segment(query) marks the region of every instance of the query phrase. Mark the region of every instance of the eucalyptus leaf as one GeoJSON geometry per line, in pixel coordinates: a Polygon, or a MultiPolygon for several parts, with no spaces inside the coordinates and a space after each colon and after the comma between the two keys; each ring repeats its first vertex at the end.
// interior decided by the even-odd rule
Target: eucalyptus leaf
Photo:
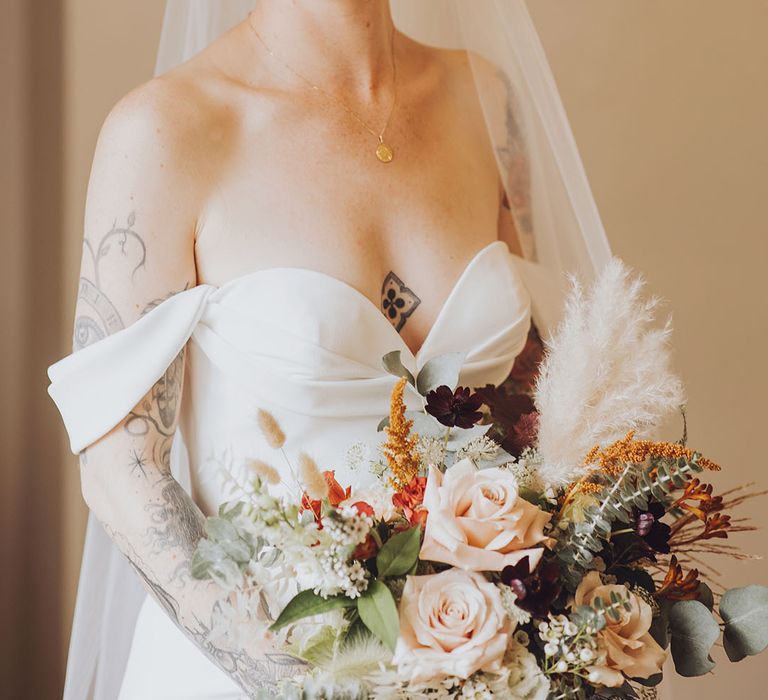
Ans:
{"type": "Polygon", "coordinates": [[[226,519],[217,517],[211,517],[206,520],[205,528],[208,537],[223,548],[230,557],[239,562],[246,562],[250,560],[254,552],[254,548],[251,544],[241,537],[236,527],[226,519]]]}
{"type": "Polygon", "coordinates": [[[658,673],[646,678],[632,678],[632,681],[642,686],[647,687],[654,687],[660,684],[663,679],[663,673],[658,673]]]}
{"type": "Polygon", "coordinates": [[[600,689],[594,697],[599,700],[611,698],[630,699],[636,699],[638,697],[634,690],[626,680],[623,685],[615,688],[605,687],[600,689]]]}
{"type": "MultiPolygon", "coordinates": [[[[420,436],[429,437],[442,437],[445,431],[445,427],[441,425],[438,421],[428,414],[421,411],[405,411],[405,417],[413,421],[412,430],[420,436]]],[[[381,431],[389,425],[390,417],[386,416],[381,420],[377,426],[377,431],[381,431]]]]}
{"type": "Polygon", "coordinates": [[[701,676],[711,671],[715,664],[710,655],[711,648],[719,637],[720,631],[719,626],[712,614],[703,603],[695,600],[679,601],[671,606],[669,613],[671,640],[671,650],[676,670],[681,675],[685,677],[701,676]]]}
{"type": "Polygon", "coordinates": [[[393,652],[399,633],[399,618],[397,608],[393,597],[388,587],[380,581],[376,580],[370,582],[367,589],[358,600],[357,607],[360,618],[367,628],[393,652]]]}
{"type": "Polygon", "coordinates": [[[734,662],[739,661],[748,656],[759,654],[768,647],[768,587],[760,585],[751,585],[746,587],[728,590],[723,595],[720,601],[719,612],[725,624],[724,631],[724,647],[729,659],[734,662]]]}
{"type": "Polygon", "coordinates": [[[669,632],[669,611],[671,603],[663,599],[659,601],[659,611],[653,617],[649,632],[653,638],[663,649],[667,649],[670,643],[669,632]]]}
{"type": "Polygon", "coordinates": [[[433,358],[426,362],[416,377],[416,388],[419,393],[424,396],[430,391],[442,385],[447,385],[452,391],[456,388],[461,367],[466,357],[467,352],[456,352],[443,354],[433,358]]]}
{"type": "Polygon", "coordinates": [[[396,576],[402,576],[409,572],[417,561],[420,548],[421,537],[421,528],[417,526],[399,533],[390,538],[383,546],[376,557],[377,568],[379,577],[396,576]]]}
{"type": "Polygon", "coordinates": [[[389,373],[399,378],[405,376],[411,385],[415,385],[415,380],[413,374],[403,365],[401,357],[401,351],[395,350],[384,355],[382,359],[382,363],[385,370],[389,373]]]}
{"type": "MultiPolygon", "coordinates": [[[[447,446],[448,451],[456,451],[465,445],[471,440],[485,435],[488,430],[488,425],[476,425],[469,428],[465,428],[455,427],[450,430],[447,446]]],[[[440,425],[441,431],[441,437],[445,434],[446,428],[440,425]]]]}
{"type": "Polygon", "coordinates": [[[703,582],[699,582],[698,595],[697,600],[706,606],[711,612],[714,608],[714,596],[712,591],[707,584],[703,582]]]}
{"type": "Polygon", "coordinates": [[[342,595],[331,596],[324,598],[310,589],[298,593],[283,609],[275,622],[270,626],[270,630],[275,631],[287,625],[304,618],[342,608],[355,607],[355,601],[342,595]]]}

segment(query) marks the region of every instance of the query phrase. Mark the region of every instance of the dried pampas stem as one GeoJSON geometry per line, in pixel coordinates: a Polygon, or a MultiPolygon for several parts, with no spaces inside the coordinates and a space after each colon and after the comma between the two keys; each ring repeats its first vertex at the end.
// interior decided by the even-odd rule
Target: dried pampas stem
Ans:
{"type": "Polygon", "coordinates": [[[632,274],[619,259],[615,258],[608,263],[595,283],[586,293],[574,279],[562,323],[549,342],[535,390],[535,401],[539,416],[538,446],[543,462],[541,476],[546,484],[554,486],[564,485],[582,476],[586,468],[582,461],[593,446],[611,444],[632,430],[642,434],[652,433],[668,415],[679,410],[684,401],[682,384],[671,368],[670,336],[671,326],[669,321],[661,328],[652,327],[658,299],[642,299],[643,282],[640,277],[632,274]]]}

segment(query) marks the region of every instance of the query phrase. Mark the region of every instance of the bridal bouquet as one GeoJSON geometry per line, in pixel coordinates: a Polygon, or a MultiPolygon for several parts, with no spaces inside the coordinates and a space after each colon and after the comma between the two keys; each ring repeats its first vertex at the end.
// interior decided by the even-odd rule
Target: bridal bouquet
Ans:
{"type": "MultiPolygon", "coordinates": [[[[358,489],[338,483],[333,470],[323,470],[305,453],[289,463],[292,479],[281,497],[273,494],[283,479],[265,462],[250,463],[246,476],[229,470],[232,497],[207,524],[207,538],[199,542],[192,575],[217,581],[231,595],[221,604],[219,632],[265,637],[288,655],[306,660],[305,672],[263,692],[266,698],[506,698],[514,700],[654,697],[669,653],[679,675],[696,677],[712,670],[711,648],[720,637],[731,662],[768,647],[768,586],[722,590],[714,580],[704,583],[702,555],[713,553],[748,558],[726,541],[732,533],[750,529],[728,513],[751,495],[742,488],[717,496],[704,477],[718,466],[681,442],[657,442],[653,435],[663,419],[681,409],[684,394],[670,364],[669,327],[653,328],[655,302],[642,299],[642,283],[614,260],[588,293],[574,284],[562,325],[549,343],[534,382],[519,376],[501,387],[457,387],[462,354],[434,357],[414,378],[394,352],[382,358],[386,369],[398,377],[378,448],[368,455],[360,444],[349,452],[359,468],[379,475],[374,485],[358,489]],[[409,384],[422,398],[422,410],[407,411],[403,396],[409,384]]],[[[285,437],[272,415],[261,411],[258,423],[273,447],[281,452],[285,437]]]]}

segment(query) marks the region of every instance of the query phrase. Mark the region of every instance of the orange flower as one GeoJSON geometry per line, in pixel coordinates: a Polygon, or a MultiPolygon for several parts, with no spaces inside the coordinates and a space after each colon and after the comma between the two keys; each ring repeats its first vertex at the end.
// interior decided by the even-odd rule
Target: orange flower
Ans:
{"type": "Polygon", "coordinates": [[[665,597],[671,600],[677,601],[686,600],[696,600],[699,596],[699,573],[697,569],[693,569],[685,574],[676,557],[673,555],[670,560],[668,571],[662,584],[658,590],[653,594],[658,597],[665,597]]]}
{"type": "MultiPolygon", "coordinates": [[[[335,507],[351,496],[351,487],[347,487],[346,490],[335,480],[335,470],[327,470],[322,473],[328,486],[328,493],[327,498],[331,506],[335,507]]],[[[310,510],[312,511],[318,524],[320,525],[322,501],[318,499],[313,499],[304,491],[301,500],[301,511],[310,510]]]]}
{"type": "Polygon", "coordinates": [[[423,499],[427,481],[426,477],[417,477],[412,479],[403,489],[392,496],[392,503],[397,509],[401,510],[412,526],[421,525],[425,525],[428,513],[423,507],[423,499]]]}

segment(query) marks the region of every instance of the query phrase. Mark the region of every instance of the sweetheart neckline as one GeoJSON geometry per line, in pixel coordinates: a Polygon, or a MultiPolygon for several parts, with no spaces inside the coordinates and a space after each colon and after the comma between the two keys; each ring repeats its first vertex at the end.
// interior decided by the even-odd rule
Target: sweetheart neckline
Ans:
{"type": "Polygon", "coordinates": [[[420,359],[460,288],[469,274],[490,251],[502,246],[510,257],[514,257],[505,241],[498,239],[479,248],[465,265],[451,286],[449,290],[418,349],[414,351],[371,299],[351,284],[331,274],[309,268],[298,266],[272,266],[251,271],[237,276],[218,286],[203,284],[215,290],[215,294],[221,294],[263,274],[278,272],[288,272],[304,274],[321,278],[356,296],[363,303],[364,307],[375,313],[378,318],[383,321],[399,342],[400,350],[405,352],[414,361],[416,368],[420,366],[420,359]]]}

